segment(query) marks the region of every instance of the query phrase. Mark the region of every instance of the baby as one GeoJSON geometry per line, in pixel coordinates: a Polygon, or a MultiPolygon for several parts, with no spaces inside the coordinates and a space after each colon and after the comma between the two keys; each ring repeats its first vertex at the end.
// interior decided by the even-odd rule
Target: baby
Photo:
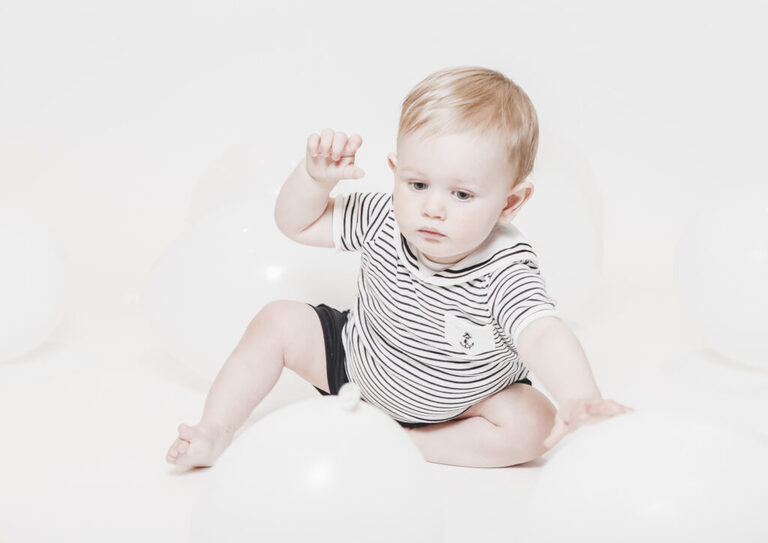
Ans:
{"type": "Polygon", "coordinates": [[[212,466],[249,415],[274,386],[285,366],[326,394],[337,394],[344,382],[356,383],[364,400],[384,411],[402,426],[427,461],[460,466],[491,467],[510,466],[534,460],[579,426],[632,410],[601,396],[580,343],[557,315],[554,299],[548,298],[533,247],[511,222],[534,190],[527,178],[533,166],[538,140],[537,115],[526,93],[503,74],[486,68],[461,67],[438,71],[420,82],[403,101],[396,150],[387,157],[395,179],[392,193],[359,192],[330,198],[329,193],[341,179],[360,179],[365,173],[354,162],[362,137],[328,129],[308,137],[306,155],[284,183],[274,208],[277,226],[288,238],[303,244],[362,253],[355,306],[345,311],[288,300],[271,301],[255,316],[211,386],[200,422],[193,426],[182,424],[165,460],[182,466],[212,466]],[[553,397],[558,408],[526,378],[530,370],[553,397]]]}

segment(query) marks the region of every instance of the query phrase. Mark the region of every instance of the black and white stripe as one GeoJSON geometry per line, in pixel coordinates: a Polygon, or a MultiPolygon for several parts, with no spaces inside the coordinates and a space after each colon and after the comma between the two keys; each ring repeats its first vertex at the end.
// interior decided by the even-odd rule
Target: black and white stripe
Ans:
{"type": "Polygon", "coordinates": [[[454,418],[476,403],[528,375],[528,370],[519,359],[515,346],[522,328],[537,317],[557,314],[554,300],[548,298],[532,247],[513,226],[496,226],[500,236],[497,243],[448,269],[429,274],[419,267],[418,257],[398,230],[392,207],[392,195],[387,193],[354,193],[336,196],[333,229],[334,243],[339,251],[361,251],[361,269],[357,285],[358,295],[342,334],[349,379],[360,387],[363,398],[402,422],[440,422],[454,418]],[[448,330],[449,319],[466,332],[462,343],[452,340],[448,330]],[[483,337],[485,344],[476,345],[483,337]]]}

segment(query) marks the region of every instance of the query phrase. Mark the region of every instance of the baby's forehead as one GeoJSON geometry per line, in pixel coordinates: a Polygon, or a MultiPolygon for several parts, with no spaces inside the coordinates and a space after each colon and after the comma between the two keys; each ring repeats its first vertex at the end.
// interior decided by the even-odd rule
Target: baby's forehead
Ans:
{"type": "Polygon", "coordinates": [[[476,144],[481,144],[498,145],[502,141],[499,134],[494,131],[486,131],[479,128],[450,130],[442,131],[429,130],[425,128],[414,132],[404,133],[398,133],[397,141],[398,145],[407,143],[409,145],[428,145],[443,141],[453,141],[470,142],[476,144]]]}
{"type": "Polygon", "coordinates": [[[398,138],[397,152],[399,160],[398,167],[409,174],[450,180],[454,178],[475,183],[480,186],[486,186],[497,178],[505,179],[514,174],[514,168],[510,165],[508,153],[498,135],[466,131],[442,134],[430,134],[414,133],[398,138]]]}
{"type": "Polygon", "coordinates": [[[397,153],[407,159],[427,159],[432,156],[437,156],[442,160],[450,162],[454,159],[458,161],[479,162],[505,162],[508,157],[506,147],[501,139],[497,135],[472,132],[460,132],[456,133],[436,134],[423,135],[419,133],[408,134],[397,138],[397,153]]]}

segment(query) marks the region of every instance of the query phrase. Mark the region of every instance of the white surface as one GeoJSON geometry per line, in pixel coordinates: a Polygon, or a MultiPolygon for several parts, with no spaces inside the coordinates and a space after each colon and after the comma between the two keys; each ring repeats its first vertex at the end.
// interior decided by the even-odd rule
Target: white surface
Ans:
{"type": "Polygon", "coordinates": [[[320,396],[292,403],[265,417],[237,439],[237,447],[230,447],[217,461],[215,474],[207,478],[195,510],[192,528],[195,543],[218,541],[250,543],[257,541],[316,541],[332,543],[357,543],[362,540],[372,543],[443,543],[443,516],[435,486],[427,471],[427,465],[406,432],[385,413],[363,402],[357,385],[346,383],[336,396],[320,396]]]}
{"type": "Polygon", "coordinates": [[[672,410],[646,407],[581,429],[551,457],[529,496],[530,504],[526,511],[528,521],[521,539],[524,543],[547,543],[555,541],[613,542],[619,538],[629,543],[644,543],[658,539],[663,541],[713,543],[732,541],[761,543],[768,539],[768,523],[765,518],[765,505],[768,501],[768,470],[765,466],[768,444],[745,433],[696,415],[672,410]]]}
{"type": "MultiPolygon", "coordinates": [[[[186,368],[155,349],[143,322],[131,316],[104,325],[100,341],[91,340],[88,347],[50,344],[30,358],[0,365],[0,405],[3,441],[0,458],[0,541],[120,541],[155,540],[186,542],[190,540],[190,513],[209,477],[215,477],[216,467],[191,471],[166,464],[164,458],[180,422],[197,422],[208,386],[186,368]]],[[[618,303],[599,309],[591,321],[574,327],[586,349],[603,394],[638,409],[645,407],[671,407],[732,424],[768,441],[768,430],[763,415],[768,409],[768,375],[726,364],[680,340],[682,334],[669,301],[660,291],[611,291],[603,294],[618,303]],[[666,307],[655,322],[642,317],[650,308],[666,307]],[[632,368],[617,372],[618,366],[632,368]]],[[[502,469],[476,469],[427,464],[446,517],[446,543],[480,540],[490,542],[512,541],[516,523],[525,522],[520,513],[536,480],[557,448],[527,465],[502,469]]],[[[282,405],[317,395],[313,388],[287,371],[274,391],[254,413],[243,431],[257,418],[282,405]]]]}
{"type": "Polygon", "coordinates": [[[768,336],[768,281],[768,184],[741,187],[723,195],[712,195],[711,200],[701,209],[698,217],[687,226],[680,237],[675,258],[675,284],[682,307],[691,321],[702,331],[710,347],[731,360],[748,361],[757,368],[768,370],[768,353],[764,338],[768,336]]]}

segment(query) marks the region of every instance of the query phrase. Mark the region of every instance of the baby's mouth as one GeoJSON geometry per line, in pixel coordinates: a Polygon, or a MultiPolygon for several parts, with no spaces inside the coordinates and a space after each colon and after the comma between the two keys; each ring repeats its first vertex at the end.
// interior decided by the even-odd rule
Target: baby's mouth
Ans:
{"type": "Polygon", "coordinates": [[[430,238],[437,239],[441,238],[446,237],[445,235],[439,232],[433,230],[427,229],[420,229],[416,231],[421,234],[425,237],[430,238]]]}

